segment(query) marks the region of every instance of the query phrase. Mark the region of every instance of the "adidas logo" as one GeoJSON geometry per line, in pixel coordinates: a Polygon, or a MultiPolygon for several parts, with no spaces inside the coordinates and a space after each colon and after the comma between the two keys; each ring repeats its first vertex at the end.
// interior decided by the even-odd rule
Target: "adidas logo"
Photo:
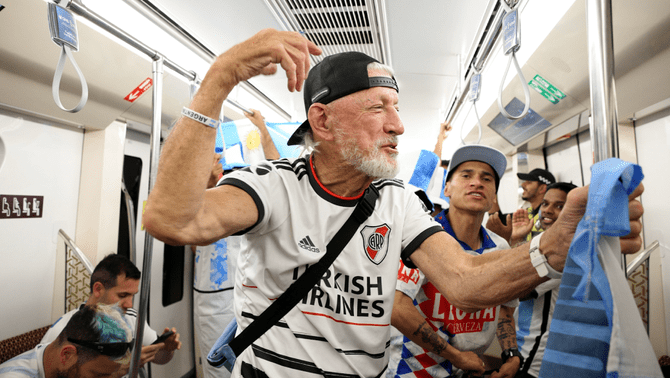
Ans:
{"type": "Polygon", "coordinates": [[[320,251],[313,243],[309,236],[305,236],[302,240],[299,241],[299,247],[315,253],[320,253],[320,251]]]}

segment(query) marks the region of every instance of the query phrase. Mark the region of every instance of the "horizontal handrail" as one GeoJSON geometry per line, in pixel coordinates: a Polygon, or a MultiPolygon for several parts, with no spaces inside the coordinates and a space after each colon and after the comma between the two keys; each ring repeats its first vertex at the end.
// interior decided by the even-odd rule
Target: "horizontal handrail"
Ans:
{"type": "Polygon", "coordinates": [[[60,228],[58,234],[63,237],[65,243],[72,251],[74,256],[82,263],[89,274],[92,274],[93,270],[93,266],[85,255],[81,250],[69,236],[60,228]]]}
{"type": "Polygon", "coordinates": [[[656,241],[652,242],[650,246],[639,254],[635,259],[628,264],[626,271],[628,277],[646,260],[647,260],[651,252],[652,252],[659,247],[659,243],[657,239],[656,241]]]}

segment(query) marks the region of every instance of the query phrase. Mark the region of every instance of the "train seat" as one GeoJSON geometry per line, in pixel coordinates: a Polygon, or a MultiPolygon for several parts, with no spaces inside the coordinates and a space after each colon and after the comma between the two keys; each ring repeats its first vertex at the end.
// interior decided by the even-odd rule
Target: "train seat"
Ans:
{"type": "Polygon", "coordinates": [[[42,338],[51,326],[49,325],[0,341],[0,364],[8,360],[37,346],[42,338]]]}

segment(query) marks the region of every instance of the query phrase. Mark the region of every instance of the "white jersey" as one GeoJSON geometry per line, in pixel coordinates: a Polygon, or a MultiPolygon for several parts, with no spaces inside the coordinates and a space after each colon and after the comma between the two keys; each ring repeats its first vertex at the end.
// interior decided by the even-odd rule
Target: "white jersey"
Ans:
{"type": "Polygon", "coordinates": [[[196,363],[202,370],[205,378],[219,378],[230,377],[230,373],[225,369],[212,366],[206,361],[207,355],[225,328],[234,318],[234,306],[233,291],[236,262],[241,246],[242,236],[229,236],[209,245],[196,247],[194,277],[193,321],[198,349],[196,353],[196,363]]]}
{"type": "Polygon", "coordinates": [[[208,293],[221,291],[234,288],[234,276],[236,268],[236,261],[240,247],[241,237],[237,236],[229,236],[209,245],[196,247],[194,281],[194,289],[199,292],[204,293],[208,293]]]}
{"type": "MultiPolygon", "coordinates": [[[[79,309],[73,310],[65,314],[55,322],[42,338],[41,343],[46,344],[55,340],[65,327],[72,317],[79,309]]],[[[137,312],[133,308],[129,308],[125,314],[124,317],[134,336],[136,334],[137,312]]],[[[155,341],[159,335],[145,322],[143,341],[143,346],[149,345],[155,341]]]]}
{"type": "MultiPolygon", "coordinates": [[[[239,356],[232,377],[249,376],[246,372],[262,371],[268,377],[376,377],[381,376],[387,366],[390,322],[400,256],[410,264],[409,256],[427,237],[443,230],[428,214],[419,199],[398,180],[380,180],[373,183],[380,193],[373,214],[362,224],[323,278],[295,308],[239,356]]],[[[235,283],[235,309],[240,331],[246,327],[292,284],[307,268],[325,255],[327,245],[354,210],[358,198],[343,198],[330,193],[319,182],[307,157],[266,162],[231,173],[223,178],[220,185],[233,185],[247,192],[254,199],[258,212],[258,222],[246,231],[246,248],[241,249],[235,283]]]]}
{"type": "Polygon", "coordinates": [[[45,378],[43,359],[44,351],[47,345],[45,344],[40,344],[33,349],[28,351],[0,364],[0,377],[5,378],[45,378]]]}
{"type": "Polygon", "coordinates": [[[520,367],[520,372],[525,371],[531,376],[538,377],[549,334],[549,329],[558,295],[561,279],[551,279],[537,286],[534,292],[538,297],[521,301],[518,308],[516,327],[517,333],[517,343],[519,351],[525,360],[524,365],[520,367]]]}

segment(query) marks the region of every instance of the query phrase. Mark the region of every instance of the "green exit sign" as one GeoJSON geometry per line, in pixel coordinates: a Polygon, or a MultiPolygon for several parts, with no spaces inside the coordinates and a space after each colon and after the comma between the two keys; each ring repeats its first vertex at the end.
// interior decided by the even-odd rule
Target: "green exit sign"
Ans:
{"type": "Polygon", "coordinates": [[[560,100],[566,97],[566,95],[552,84],[545,79],[539,75],[537,75],[528,83],[530,87],[536,90],[540,94],[553,104],[557,104],[560,100]]]}

